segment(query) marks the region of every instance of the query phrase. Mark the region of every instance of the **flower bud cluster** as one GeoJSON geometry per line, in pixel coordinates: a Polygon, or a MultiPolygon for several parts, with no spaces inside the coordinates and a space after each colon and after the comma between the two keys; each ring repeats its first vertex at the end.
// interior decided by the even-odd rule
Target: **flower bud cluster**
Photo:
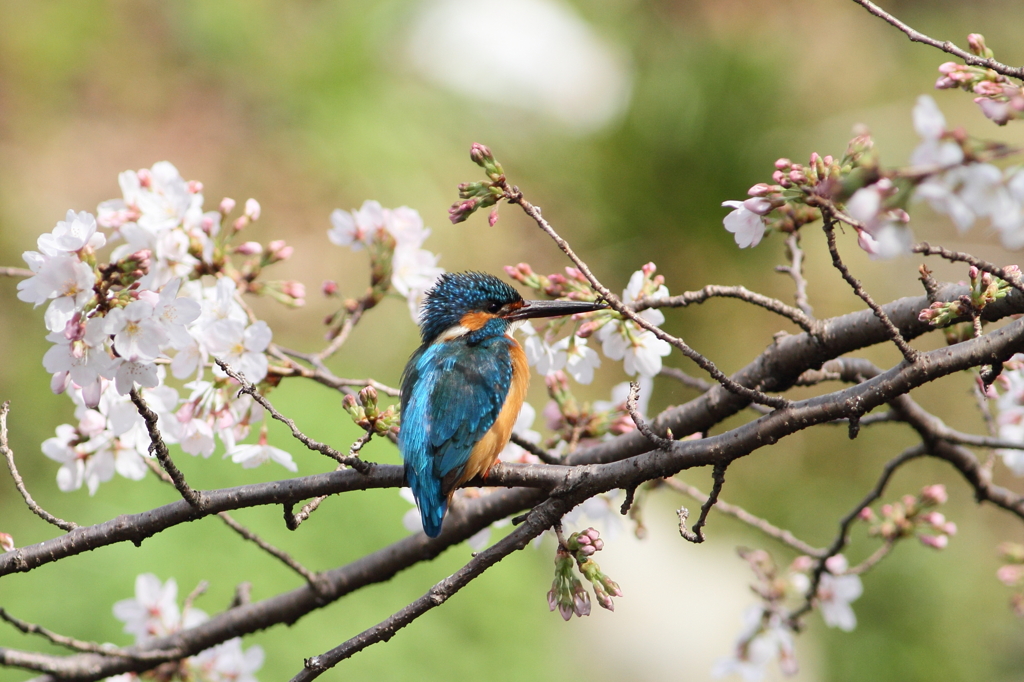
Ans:
{"type": "Polygon", "coordinates": [[[1000,556],[1006,563],[997,570],[997,579],[1008,587],[1016,589],[1010,599],[1010,605],[1016,615],[1024,618],[1024,545],[1011,542],[1003,542],[997,548],[1000,556]]]}
{"type": "Polygon", "coordinates": [[[372,432],[379,436],[397,435],[399,429],[400,419],[396,405],[389,406],[383,410],[379,408],[377,391],[373,386],[367,386],[359,391],[357,395],[347,394],[343,399],[343,408],[358,426],[368,432],[372,432]]]}
{"type": "Polygon", "coordinates": [[[555,561],[555,577],[548,595],[549,608],[553,611],[557,608],[565,620],[569,620],[573,614],[581,617],[590,614],[590,596],[573,570],[574,563],[580,574],[591,584],[598,604],[607,610],[614,610],[614,603],[612,597],[622,597],[620,586],[604,573],[592,556],[604,547],[604,542],[595,528],[589,528],[582,532],[573,533],[557,550],[555,561]]]}
{"type": "Polygon", "coordinates": [[[869,534],[890,542],[916,535],[923,544],[938,550],[945,548],[948,544],[949,537],[957,533],[956,523],[947,520],[943,514],[930,508],[946,503],[948,497],[944,485],[935,484],[923,487],[918,496],[906,495],[899,501],[882,505],[879,517],[867,506],[861,512],[859,518],[870,524],[869,534]]]}
{"type": "MultiPolygon", "coordinates": [[[[959,88],[978,95],[974,100],[980,107],[984,115],[999,125],[1004,125],[1009,121],[1024,116],[1024,90],[1005,76],[993,70],[982,67],[946,62],[939,66],[940,76],[934,85],[938,89],[948,89],[959,88]]],[[[994,52],[986,46],[984,38],[981,34],[970,34],[967,42],[972,53],[978,56],[990,59],[994,58],[994,52]]]]}
{"type": "MultiPolygon", "coordinates": [[[[956,301],[936,301],[919,313],[919,320],[937,327],[949,325],[955,320],[978,315],[989,304],[1006,297],[1013,290],[1013,286],[1008,282],[987,272],[981,271],[976,266],[971,266],[969,271],[971,291],[969,295],[960,296],[956,301]]],[[[1010,265],[1003,269],[1015,281],[1020,281],[1021,275],[1018,265],[1010,265]]]]}
{"type": "Polygon", "coordinates": [[[997,579],[1008,587],[1016,589],[1010,599],[1010,605],[1015,614],[1019,617],[1024,617],[1024,545],[1011,542],[1003,542],[998,547],[998,552],[1003,560],[1007,562],[997,570],[997,579]]]}
{"type": "MultiPolygon", "coordinates": [[[[855,134],[842,158],[812,153],[806,166],[782,157],[776,161],[772,179],[774,184],[757,183],[747,191],[751,198],[744,201],[726,201],[723,205],[734,209],[724,220],[725,229],[732,233],[741,248],[756,246],[761,240],[766,230],[790,233],[821,218],[821,213],[814,204],[815,198],[842,203],[864,188],[875,185],[881,178],[871,136],[866,131],[855,134]]],[[[883,210],[882,199],[896,191],[891,182],[886,180],[890,184],[875,186],[873,195],[866,195],[868,212],[863,212],[863,225],[855,226],[863,235],[861,246],[867,248],[876,237],[875,233],[900,216],[889,215],[889,207],[883,210]]],[[[879,251],[876,243],[874,253],[879,251]]]]}
{"type": "MultiPolygon", "coordinates": [[[[495,159],[490,149],[482,144],[474,143],[471,148],[471,160],[485,170],[490,182],[481,182],[461,183],[458,188],[461,201],[455,202],[449,209],[449,216],[452,223],[456,224],[464,221],[477,210],[495,205],[504,196],[505,178],[502,167],[495,159]]],[[[489,223],[492,227],[497,222],[498,216],[496,207],[489,216],[489,223]]]]}
{"type": "MultiPolygon", "coordinates": [[[[579,301],[594,301],[599,298],[598,294],[594,291],[589,281],[581,271],[573,267],[565,267],[565,275],[557,273],[546,276],[540,275],[534,272],[528,263],[520,263],[514,266],[505,266],[505,272],[513,279],[530,288],[556,299],[565,299],[579,301]]],[[[659,284],[663,283],[662,277],[659,284]]]]}

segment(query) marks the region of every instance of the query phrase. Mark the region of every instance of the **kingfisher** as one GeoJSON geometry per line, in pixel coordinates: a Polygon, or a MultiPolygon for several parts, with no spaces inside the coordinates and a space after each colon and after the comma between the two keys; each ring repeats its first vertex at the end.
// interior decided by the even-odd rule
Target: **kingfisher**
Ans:
{"type": "Polygon", "coordinates": [[[526,301],[513,287],[492,275],[476,272],[444,273],[427,292],[420,313],[421,346],[413,353],[404,370],[401,385],[401,427],[397,442],[404,461],[405,476],[419,507],[424,533],[437,538],[454,491],[465,482],[481,474],[486,475],[509,440],[528,388],[529,372],[526,355],[511,333],[527,319],[590,312],[607,307],[601,303],[559,300],[526,301]]]}

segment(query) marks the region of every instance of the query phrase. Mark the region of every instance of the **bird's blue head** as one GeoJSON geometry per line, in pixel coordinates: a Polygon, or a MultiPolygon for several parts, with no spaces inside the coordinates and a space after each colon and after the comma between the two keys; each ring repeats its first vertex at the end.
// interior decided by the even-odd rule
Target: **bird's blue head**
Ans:
{"type": "Polygon", "coordinates": [[[604,308],[604,304],[574,301],[525,301],[513,287],[492,275],[476,272],[444,273],[427,292],[420,313],[421,338],[424,344],[457,338],[468,335],[471,343],[490,337],[505,334],[516,322],[535,317],[547,317],[594,311],[604,308]]]}

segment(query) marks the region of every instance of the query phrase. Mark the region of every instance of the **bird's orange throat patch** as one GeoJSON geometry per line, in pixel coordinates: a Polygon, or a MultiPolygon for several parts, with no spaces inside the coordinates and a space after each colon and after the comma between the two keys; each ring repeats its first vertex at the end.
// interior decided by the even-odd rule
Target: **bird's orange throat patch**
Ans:
{"type": "Polygon", "coordinates": [[[490,320],[495,318],[497,315],[481,311],[476,311],[465,314],[460,321],[460,325],[470,331],[477,331],[487,324],[490,320]]]}

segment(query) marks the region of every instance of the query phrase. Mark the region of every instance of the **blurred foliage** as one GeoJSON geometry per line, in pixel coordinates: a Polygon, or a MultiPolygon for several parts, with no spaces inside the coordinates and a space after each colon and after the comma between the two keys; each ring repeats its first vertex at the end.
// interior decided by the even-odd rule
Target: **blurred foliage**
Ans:
{"type": "MultiPolygon", "coordinates": [[[[573,5],[601,36],[625,48],[633,63],[633,95],[625,116],[591,135],[569,131],[526,110],[484,104],[434,88],[409,67],[404,45],[420,4],[407,0],[368,3],[248,1],[8,0],[0,6],[0,252],[8,266],[69,208],[93,210],[97,202],[117,195],[116,172],[166,159],[205,184],[208,205],[224,195],[259,198],[264,216],[252,238],[284,238],[296,246],[296,259],[281,267],[315,291],[321,279],[337,279],[346,293],[362,290],[366,265],[360,255],[324,249],[330,209],[356,207],[366,198],[417,208],[436,232],[427,243],[447,269],[489,269],[527,259],[540,271],[563,267],[561,255],[508,206],[494,230],[477,220],[452,228],[444,215],[459,182],[476,178],[465,153],[473,140],[490,144],[513,178],[614,289],[647,259],[656,261],[673,293],[710,283],[741,284],[789,300],[792,283],[770,270],[785,257],[778,237],[741,253],[721,226],[721,203],[768,176],[775,157],[842,152],[852,125],[862,121],[876,130],[884,161],[898,164],[915,144],[908,113],[916,95],[930,91],[942,55],[917,45],[843,0],[762,4],[740,0],[601,0],[573,5]]],[[[1008,596],[994,578],[996,542],[1021,537],[1019,524],[991,510],[976,508],[961,483],[939,462],[919,462],[895,477],[892,497],[940,480],[954,493],[947,513],[962,529],[946,551],[938,554],[909,542],[865,579],[865,596],[854,604],[861,625],[853,635],[825,630],[817,619],[797,644],[806,680],[1022,679],[1021,628],[1004,604],[1008,596]]],[[[610,666],[589,671],[591,679],[616,679],[615,614],[595,613],[612,626],[564,624],[545,609],[552,548],[517,553],[390,642],[357,655],[332,677],[397,679],[552,679],[568,672],[567,652],[589,644],[610,666]]],[[[130,596],[137,572],[176,578],[182,596],[203,578],[212,586],[197,606],[213,613],[227,604],[237,581],[252,580],[256,600],[300,581],[211,519],[149,538],[140,549],[122,544],[2,580],[0,601],[16,615],[81,638],[127,643],[108,605],[130,596]]],[[[874,482],[882,463],[912,441],[907,429],[881,424],[853,441],[831,426],[800,434],[731,467],[724,496],[820,545],[829,541],[838,517],[874,482]]],[[[38,444],[72,416],[70,400],[50,394],[39,360],[46,347],[40,313],[15,300],[13,280],[0,283],[0,398],[12,400],[11,437],[23,474],[38,502],[60,516],[89,524],[176,498],[155,481],[105,483],[96,497],[55,490],[56,464],[42,457],[38,444]]],[[[300,621],[246,638],[268,650],[261,680],[287,679],[303,657],[325,650],[389,615],[469,559],[463,546],[300,621]]],[[[236,516],[317,570],[343,564],[404,535],[399,518],[408,507],[392,490],[331,498],[299,532],[287,533],[276,509],[244,510],[236,516]]],[[[668,327],[732,372],[761,350],[784,323],[732,301],[669,313],[668,327]]],[[[967,30],[984,32],[1004,63],[1021,62],[1015,3],[902,2],[888,8],[922,31],[963,43],[967,30]]],[[[340,375],[369,375],[394,385],[416,335],[402,302],[389,301],[362,323],[333,367],[340,375]]],[[[340,445],[356,438],[334,393],[289,382],[270,397],[312,436],[340,445]]],[[[805,235],[812,302],[819,317],[849,311],[859,304],[833,274],[817,233],[805,235]]],[[[917,292],[915,262],[873,263],[860,256],[848,234],[842,244],[854,269],[880,300],[917,292]]],[[[259,308],[286,346],[316,349],[330,304],[313,295],[306,311],[259,308]]],[[[970,403],[967,375],[916,392],[922,403],[958,428],[981,429],[970,403]]],[[[639,584],[625,584],[620,613],[650,601],[649,628],[677,630],[680,641],[702,623],[680,601],[668,608],[639,584]]],[[[26,511],[8,477],[0,475],[0,527],[23,546],[55,535],[26,511]]],[[[279,477],[277,469],[242,470],[228,462],[192,460],[179,454],[178,461],[195,486],[220,487],[279,477]]],[[[978,134],[1020,141],[1019,126],[994,131],[960,92],[937,96],[950,121],[978,134]]],[[[946,223],[915,218],[917,233],[1004,263],[1009,258],[980,232],[961,239],[946,223]]],[[[711,516],[712,542],[772,545],[727,520],[711,516]]],[[[687,401],[693,391],[662,383],[652,407],[687,401]]],[[[606,369],[598,383],[579,392],[596,400],[623,376],[606,369]]],[[[395,449],[374,441],[364,453],[371,460],[398,462],[395,449]]],[[[290,446],[304,475],[330,465],[290,446]]],[[[673,545],[670,551],[707,560],[705,572],[719,570],[702,548],[673,545]]],[[[899,358],[888,346],[864,354],[887,367],[899,358]]],[[[708,676],[680,656],[676,670],[690,680],[708,676]]],[[[6,628],[5,646],[40,646],[6,628]]],[[[632,679],[660,679],[654,668],[632,667],[632,679]]],[[[671,521],[672,497],[648,512],[671,521]]],[[[864,557],[875,546],[861,535],[851,554],[864,557]]],[[[966,272],[938,265],[940,276],[962,280],[966,272]]],[[[726,655],[734,631],[728,632],[711,655],[726,655]]],[[[25,680],[28,674],[3,669],[0,680],[25,680]]],[[[530,399],[541,406],[543,390],[536,381],[530,399]]],[[[649,574],[672,574],[668,566],[649,565],[649,574]]],[[[705,473],[686,477],[708,489],[705,473]]],[[[272,442],[289,442],[275,424],[272,442]]]]}

